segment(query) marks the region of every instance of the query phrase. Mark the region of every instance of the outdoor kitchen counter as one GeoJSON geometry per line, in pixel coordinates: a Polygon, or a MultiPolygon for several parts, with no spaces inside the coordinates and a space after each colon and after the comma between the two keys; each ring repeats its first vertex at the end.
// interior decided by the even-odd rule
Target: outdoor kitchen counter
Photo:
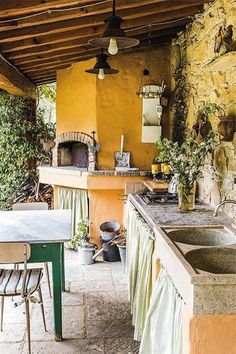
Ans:
{"type": "Polygon", "coordinates": [[[122,171],[108,170],[84,171],[72,166],[56,167],[45,166],[41,166],[39,169],[39,179],[41,183],[46,183],[58,186],[62,186],[71,188],[88,189],[86,190],[99,189],[118,189],[125,190],[125,183],[136,183],[141,182],[145,179],[149,179],[151,172],[149,171],[134,170],[122,171]]]}
{"type": "MultiPolygon", "coordinates": [[[[177,205],[160,203],[155,205],[145,205],[138,194],[129,195],[129,200],[134,207],[143,218],[155,235],[155,243],[152,262],[152,272],[154,284],[158,274],[160,263],[163,266],[172,280],[178,292],[194,314],[236,314],[236,300],[235,296],[236,286],[236,277],[233,258],[234,258],[236,243],[235,228],[232,227],[233,220],[228,217],[221,211],[217,217],[213,217],[213,209],[209,206],[202,204],[196,204],[196,210],[184,213],[180,212],[177,205]],[[199,239],[201,240],[201,231],[212,226],[217,229],[224,228],[225,232],[229,232],[235,239],[235,240],[218,248],[225,251],[224,256],[221,253],[217,254],[217,248],[203,243],[183,243],[171,240],[168,236],[168,230],[175,229],[190,229],[197,226],[199,239]],[[204,254],[201,263],[200,270],[192,266],[190,261],[187,260],[186,255],[193,250],[202,250],[203,247],[208,247],[216,252],[213,258],[216,263],[219,261],[217,272],[211,272],[208,263],[206,263],[206,269],[201,267],[205,261],[204,254]],[[227,258],[230,264],[225,268],[227,258]],[[231,267],[229,272],[224,270],[228,267],[231,267]],[[229,257],[226,257],[227,250],[229,257]]],[[[197,257],[202,257],[201,252],[197,257]]]]}
{"type": "Polygon", "coordinates": [[[216,217],[213,216],[213,211],[212,207],[202,204],[196,204],[196,210],[184,213],[179,211],[178,205],[174,204],[161,203],[154,205],[146,205],[137,194],[129,195],[129,199],[150,227],[153,229],[157,226],[159,227],[168,225],[169,226],[173,225],[176,226],[193,226],[200,225],[198,226],[209,225],[231,225],[233,220],[220,211],[218,216],[216,217]]]}

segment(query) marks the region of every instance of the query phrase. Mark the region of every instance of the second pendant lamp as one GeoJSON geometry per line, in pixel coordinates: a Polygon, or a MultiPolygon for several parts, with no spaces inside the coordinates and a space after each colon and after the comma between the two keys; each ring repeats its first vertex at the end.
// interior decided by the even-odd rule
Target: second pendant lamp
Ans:
{"type": "Polygon", "coordinates": [[[104,79],[106,74],[115,74],[119,72],[119,70],[111,68],[107,61],[108,55],[104,54],[102,49],[100,54],[97,54],[96,57],[96,63],[92,69],[84,70],[88,73],[97,74],[99,79],[102,80],[104,79]]]}
{"type": "Polygon", "coordinates": [[[134,38],[127,37],[123,29],[121,29],[121,24],[124,20],[120,17],[115,15],[115,0],[113,0],[113,10],[112,15],[108,17],[105,21],[107,24],[107,28],[101,37],[90,39],[88,42],[98,47],[103,48],[108,50],[109,54],[114,55],[121,49],[133,47],[139,44],[139,40],[134,38]]]}

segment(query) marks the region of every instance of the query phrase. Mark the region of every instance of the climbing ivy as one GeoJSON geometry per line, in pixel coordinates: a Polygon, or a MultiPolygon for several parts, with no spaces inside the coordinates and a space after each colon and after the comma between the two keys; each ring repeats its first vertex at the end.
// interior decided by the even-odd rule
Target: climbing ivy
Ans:
{"type": "Polygon", "coordinates": [[[51,84],[43,85],[38,86],[39,95],[43,98],[47,99],[53,103],[57,102],[56,101],[56,84],[54,83],[51,84]]]}
{"type": "Polygon", "coordinates": [[[187,84],[185,73],[185,69],[187,60],[186,55],[186,40],[184,36],[181,48],[179,44],[175,46],[176,50],[176,54],[178,57],[178,63],[176,67],[172,73],[175,81],[176,82],[174,91],[172,93],[172,104],[173,128],[172,138],[174,142],[178,142],[180,146],[185,141],[186,135],[186,120],[188,109],[186,103],[186,99],[189,94],[189,88],[187,84]]]}
{"type": "Polygon", "coordinates": [[[0,89],[0,209],[5,209],[5,199],[11,195],[14,191],[28,176],[37,174],[37,166],[42,162],[48,162],[50,159],[50,151],[48,152],[43,149],[43,141],[47,142],[54,139],[55,135],[55,126],[51,123],[45,123],[43,119],[43,111],[38,111],[36,116],[35,100],[29,98],[11,95],[0,89]]]}

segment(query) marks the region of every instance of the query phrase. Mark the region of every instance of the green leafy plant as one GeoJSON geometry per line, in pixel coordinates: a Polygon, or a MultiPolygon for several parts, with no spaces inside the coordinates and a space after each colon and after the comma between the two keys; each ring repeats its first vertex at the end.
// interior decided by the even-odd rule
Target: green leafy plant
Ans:
{"type": "Polygon", "coordinates": [[[47,99],[52,102],[55,103],[56,101],[56,84],[53,83],[51,84],[42,85],[38,86],[38,89],[40,97],[47,99]]]}
{"type": "Polygon", "coordinates": [[[208,153],[211,152],[214,146],[214,136],[213,132],[210,132],[206,140],[202,142],[196,142],[193,138],[189,138],[184,141],[180,147],[177,142],[171,141],[165,138],[163,139],[159,139],[156,143],[159,152],[158,161],[167,161],[179,184],[182,185],[185,190],[190,190],[193,186],[198,177],[201,172],[201,168],[204,164],[205,159],[208,153]]]}
{"type": "Polygon", "coordinates": [[[215,103],[206,102],[203,107],[199,110],[199,114],[205,118],[206,119],[210,118],[209,117],[209,116],[214,115],[220,116],[221,115],[225,115],[224,109],[219,105],[215,103]]]}
{"type": "Polygon", "coordinates": [[[43,111],[39,111],[36,117],[36,112],[35,101],[29,98],[10,95],[4,91],[0,91],[0,182],[0,209],[6,209],[5,201],[20,185],[29,175],[37,176],[37,166],[43,162],[50,162],[51,158],[51,152],[43,149],[43,141],[52,141],[55,137],[55,126],[51,123],[45,123],[43,117],[43,111]]]}
{"type": "Polygon", "coordinates": [[[84,247],[88,244],[91,239],[90,235],[89,234],[89,225],[92,223],[88,220],[84,220],[82,219],[77,225],[77,231],[75,235],[71,241],[71,243],[74,249],[75,249],[79,246],[84,247]]]}

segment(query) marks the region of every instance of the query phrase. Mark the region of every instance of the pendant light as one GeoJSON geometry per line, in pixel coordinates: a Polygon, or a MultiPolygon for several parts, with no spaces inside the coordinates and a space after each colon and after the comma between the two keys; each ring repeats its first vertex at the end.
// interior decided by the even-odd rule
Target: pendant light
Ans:
{"type": "Polygon", "coordinates": [[[97,54],[96,57],[96,63],[92,69],[85,70],[85,72],[95,74],[97,74],[99,79],[102,80],[104,79],[106,74],[115,74],[119,72],[119,70],[111,68],[107,61],[108,55],[104,54],[102,49],[100,54],[97,54]]]}
{"type": "Polygon", "coordinates": [[[103,22],[107,23],[107,28],[101,37],[90,39],[88,42],[98,47],[108,49],[109,54],[114,55],[118,52],[119,49],[129,48],[135,46],[139,44],[139,40],[134,38],[131,38],[127,37],[123,29],[120,28],[121,24],[124,20],[120,17],[115,15],[115,0],[113,0],[113,11],[111,16],[107,18],[108,19],[103,22]]]}

